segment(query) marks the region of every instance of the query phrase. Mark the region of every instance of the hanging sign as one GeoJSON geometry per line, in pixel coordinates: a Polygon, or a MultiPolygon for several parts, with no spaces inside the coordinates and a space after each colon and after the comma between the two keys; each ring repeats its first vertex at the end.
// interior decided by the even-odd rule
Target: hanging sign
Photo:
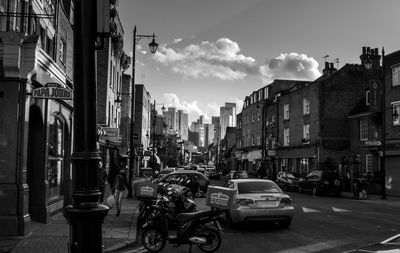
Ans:
{"type": "Polygon", "coordinates": [[[42,99],[57,99],[68,100],[72,100],[73,92],[72,90],[67,88],[63,88],[60,84],[56,83],[47,83],[44,87],[40,87],[32,90],[32,94],[33,98],[42,99]]]}
{"type": "Polygon", "coordinates": [[[369,91],[370,89],[369,96],[369,110],[372,112],[380,112],[381,110],[381,84],[379,80],[370,80],[369,83],[369,91]]]}

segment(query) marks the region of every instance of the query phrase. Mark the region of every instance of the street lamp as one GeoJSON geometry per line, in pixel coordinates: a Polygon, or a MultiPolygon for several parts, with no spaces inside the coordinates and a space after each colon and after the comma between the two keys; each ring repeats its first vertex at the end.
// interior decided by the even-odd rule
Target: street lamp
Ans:
{"type": "MultiPolygon", "coordinates": [[[[152,156],[153,174],[155,171],[155,139],[156,121],[157,117],[156,104],[157,106],[156,100],[154,100],[153,111],[153,138],[152,147],[153,151],[152,156]]],[[[164,106],[164,104],[161,105],[163,105],[161,109],[163,112],[167,109],[164,106]]]]}
{"type": "MultiPolygon", "coordinates": [[[[381,84],[381,89],[380,87],[381,95],[381,132],[382,154],[380,166],[381,182],[381,199],[386,199],[386,174],[385,167],[386,139],[385,122],[386,102],[385,104],[386,98],[385,90],[384,67],[384,57],[385,55],[384,48],[382,48],[382,67],[379,76],[381,84]]],[[[364,62],[364,66],[368,72],[369,71],[371,70],[373,65],[373,62],[371,58],[372,56],[369,54],[367,54],[367,58],[364,62]]]]}
{"type": "Polygon", "coordinates": [[[131,107],[130,142],[130,151],[129,174],[129,180],[128,178],[130,188],[128,193],[128,197],[131,198],[133,197],[132,193],[132,189],[131,184],[132,186],[133,172],[133,165],[135,156],[134,147],[134,139],[133,135],[134,125],[135,98],[135,73],[136,51],[136,45],[140,39],[145,38],[152,38],[152,40],[149,44],[149,48],[151,53],[155,53],[159,45],[155,41],[155,34],[151,35],[145,35],[137,34],[136,30],[136,26],[134,26],[133,35],[133,39],[132,62],[132,77],[131,75],[132,80],[131,87],[132,85],[131,92],[132,93],[131,100],[131,107]]]}

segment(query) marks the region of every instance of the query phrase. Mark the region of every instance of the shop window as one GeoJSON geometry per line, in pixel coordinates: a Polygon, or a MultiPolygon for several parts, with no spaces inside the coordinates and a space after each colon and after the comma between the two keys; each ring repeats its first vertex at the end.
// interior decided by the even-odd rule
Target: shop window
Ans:
{"type": "Polygon", "coordinates": [[[303,125],[303,142],[309,142],[310,140],[310,124],[307,124],[303,125]]]}
{"type": "Polygon", "coordinates": [[[281,165],[280,163],[281,167],[281,171],[286,171],[288,167],[288,158],[282,158],[281,161],[281,165]]]}
{"type": "Polygon", "coordinates": [[[50,121],[49,130],[48,153],[48,162],[47,179],[50,187],[55,187],[60,185],[61,181],[61,175],[63,160],[63,154],[64,156],[63,147],[63,125],[61,121],[55,116],[51,116],[50,121]]]}

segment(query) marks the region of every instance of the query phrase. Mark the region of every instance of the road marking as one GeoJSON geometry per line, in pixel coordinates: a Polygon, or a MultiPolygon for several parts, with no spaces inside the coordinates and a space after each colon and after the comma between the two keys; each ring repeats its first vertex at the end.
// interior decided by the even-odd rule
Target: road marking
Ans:
{"type": "Polygon", "coordinates": [[[332,210],[335,212],[351,212],[349,210],[343,209],[332,207],[332,210]]]}
{"type": "Polygon", "coordinates": [[[277,253],[301,253],[320,252],[326,250],[328,250],[333,249],[346,244],[347,243],[342,240],[328,240],[330,241],[321,242],[298,247],[294,248],[290,248],[280,251],[275,252],[277,253]]]}
{"type": "Polygon", "coordinates": [[[307,213],[312,212],[319,212],[321,211],[317,210],[305,207],[302,207],[303,212],[307,213]]]}

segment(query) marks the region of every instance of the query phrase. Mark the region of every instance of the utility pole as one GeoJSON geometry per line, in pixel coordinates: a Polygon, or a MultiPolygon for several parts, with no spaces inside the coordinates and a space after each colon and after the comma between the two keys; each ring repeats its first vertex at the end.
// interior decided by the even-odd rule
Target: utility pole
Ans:
{"type": "Polygon", "coordinates": [[[70,227],[70,231],[69,252],[76,253],[92,252],[97,253],[102,252],[102,224],[109,210],[107,206],[100,204],[100,195],[98,175],[100,171],[98,165],[101,158],[96,145],[97,138],[96,123],[96,69],[95,46],[97,29],[96,10],[96,0],[75,1],[74,12],[74,47],[73,51],[74,63],[73,67],[74,75],[74,113],[73,130],[74,134],[73,151],[71,158],[73,170],[72,178],[73,186],[73,204],[65,207],[64,214],[70,227]]]}

